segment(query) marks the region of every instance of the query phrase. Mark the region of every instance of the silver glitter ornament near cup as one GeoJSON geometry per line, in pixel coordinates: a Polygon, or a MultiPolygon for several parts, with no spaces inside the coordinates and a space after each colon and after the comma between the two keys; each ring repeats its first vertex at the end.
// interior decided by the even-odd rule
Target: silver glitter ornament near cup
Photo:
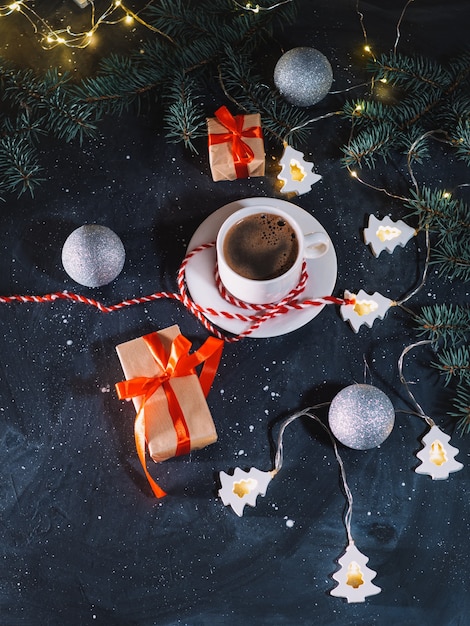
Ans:
{"type": "Polygon", "coordinates": [[[334,436],[347,447],[358,450],[365,450],[379,446],[391,434],[394,425],[395,415],[394,407],[388,396],[375,386],[364,384],[355,384],[344,388],[333,398],[329,410],[328,419],[330,428],[334,436]]]}
{"type": "Polygon", "coordinates": [[[329,250],[330,240],[326,232],[319,232],[304,234],[296,220],[286,212],[273,207],[260,205],[243,208],[230,215],[223,223],[218,232],[216,244],[218,271],[221,282],[225,288],[234,298],[250,304],[265,304],[278,302],[286,296],[299,284],[301,276],[304,259],[312,259],[321,257],[329,250]],[[265,214],[278,216],[287,222],[297,237],[298,249],[294,262],[285,272],[276,277],[263,280],[247,278],[233,269],[227,260],[224,249],[226,237],[232,227],[246,218],[260,214],[265,214]]]}

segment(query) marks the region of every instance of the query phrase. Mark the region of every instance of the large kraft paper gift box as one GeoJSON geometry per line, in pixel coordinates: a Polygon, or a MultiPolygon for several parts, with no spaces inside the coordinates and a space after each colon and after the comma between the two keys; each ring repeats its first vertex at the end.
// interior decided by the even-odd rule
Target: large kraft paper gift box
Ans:
{"type": "Polygon", "coordinates": [[[265,156],[264,141],[261,126],[261,119],[259,114],[238,115],[234,116],[228,111],[227,107],[222,106],[215,113],[216,118],[207,118],[209,159],[212,176],[214,181],[229,180],[259,176],[265,176],[265,156]]]}
{"type": "MultiPolygon", "coordinates": [[[[128,341],[115,347],[127,380],[115,384],[120,398],[132,398],[137,413],[135,427],[136,445],[142,465],[156,495],[156,491],[145,466],[145,442],[152,460],[159,462],[206,446],[217,441],[217,432],[205,398],[215,375],[222,351],[223,342],[213,337],[209,338],[198,351],[189,354],[191,343],[181,335],[178,325],[128,341]],[[199,378],[194,367],[203,364],[199,378]]],[[[158,489],[158,497],[165,494],[158,489]]]]}

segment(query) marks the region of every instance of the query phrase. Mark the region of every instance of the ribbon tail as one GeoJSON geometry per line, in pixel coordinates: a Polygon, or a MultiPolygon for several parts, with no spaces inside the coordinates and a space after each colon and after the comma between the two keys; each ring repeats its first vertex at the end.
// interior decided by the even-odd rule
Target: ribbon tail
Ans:
{"type": "Polygon", "coordinates": [[[199,377],[200,384],[205,397],[207,397],[218,369],[219,363],[222,355],[223,347],[223,341],[220,340],[210,336],[201,347],[200,350],[206,355],[202,370],[199,377]]]}
{"type": "Polygon", "coordinates": [[[177,444],[175,454],[177,456],[189,454],[191,450],[191,442],[189,429],[184,415],[176,395],[169,381],[166,381],[163,385],[167,400],[170,414],[172,418],[177,438],[177,444]]]}
{"type": "Polygon", "coordinates": [[[204,396],[207,397],[216,374],[222,354],[224,342],[214,337],[209,337],[198,350],[189,355],[189,353],[181,363],[185,369],[194,373],[197,366],[204,364],[199,375],[199,380],[204,396]]]}
{"type": "Polygon", "coordinates": [[[145,474],[154,494],[158,498],[162,498],[167,495],[153,479],[147,469],[146,465],[145,444],[146,446],[144,409],[143,405],[135,417],[134,431],[136,447],[141,464],[145,474]]]}

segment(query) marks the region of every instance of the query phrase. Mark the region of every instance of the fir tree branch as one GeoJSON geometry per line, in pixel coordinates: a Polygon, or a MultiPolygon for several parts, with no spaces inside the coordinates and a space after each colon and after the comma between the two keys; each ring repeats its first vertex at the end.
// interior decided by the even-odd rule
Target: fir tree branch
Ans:
{"type": "Polygon", "coordinates": [[[441,342],[445,348],[449,342],[454,345],[470,339],[470,308],[466,306],[456,305],[440,304],[421,308],[421,313],[414,316],[416,327],[420,335],[424,335],[436,345],[441,342]]]}
{"type": "Polygon", "coordinates": [[[9,72],[4,81],[6,99],[16,106],[21,110],[26,110],[30,115],[43,116],[44,130],[58,137],[67,141],[78,138],[81,142],[86,135],[94,134],[96,127],[96,119],[94,109],[85,104],[78,102],[70,96],[67,86],[71,77],[66,73],[60,77],[57,69],[48,70],[42,80],[30,70],[9,72]]]}
{"type": "Polygon", "coordinates": [[[1,137],[24,137],[27,141],[35,143],[38,141],[40,136],[45,134],[44,126],[45,122],[43,115],[37,119],[32,119],[27,109],[20,112],[15,120],[5,115],[1,120],[0,124],[1,132],[1,137]]]}
{"type": "Polygon", "coordinates": [[[454,411],[448,412],[451,416],[458,419],[457,429],[460,430],[461,435],[470,434],[470,386],[467,384],[461,384],[457,386],[455,396],[453,401],[454,411]]]}
{"type": "MultiPolygon", "coordinates": [[[[451,142],[455,147],[458,158],[464,161],[470,167],[470,119],[459,121],[459,122],[451,134],[451,142]]],[[[469,112],[470,110],[470,102],[469,104],[469,112]]]]}
{"type": "Polygon", "coordinates": [[[369,63],[368,70],[375,75],[375,80],[384,80],[389,83],[411,89],[416,92],[420,90],[425,86],[430,87],[438,91],[442,91],[448,86],[451,81],[451,76],[447,69],[431,59],[421,56],[410,57],[399,53],[392,53],[390,54],[383,54],[369,63]]]}
{"type": "Polygon", "coordinates": [[[448,192],[441,190],[422,187],[420,191],[410,190],[411,196],[404,205],[413,210],[407,216],[418,216],[419,220],[420,228],[427,228],[433,232],[437,232],[444,237],[449,235],[454,236],[460,235],[464,236],[470,232],[470,208],[462,201],[458,199],[453,199],[448,192]]]}
{"type": "Polygon", "coordinates": [[[379,122],[369,129],[359,132],[356,136],[351,139],[347,145],[341,148],[344,155],[342,159],[343,164],[347,167],[356,166],[362,167],[363,163],[371,169],[375,166],[376,157],[381,156],[385,161],[398,140],[398,136],[393,132],[394,128],[392,124],[385,122],[379,122]]]}
{"type": "Polygon", "coordinates": [[[431,264],[435,264],[439,265],[439,275],[448,277],[451,280],[460,280],[466,282],[470,279],[470,251],[468,241],[463,241],[459,238],[447,238],[439,241],[433,251],[432,256],[431,264]]]}
{"type": "Polygon", "coordinates": [[[196,149],[193,142],[194,138],[205,136],[207,132],[204,112],[201,105],[196,104],[197,99],[195,96],[196,86],[191,77],[186,74],[182,74],[178,77],[175,77],[167,88],[166,109],[164,120],[167,138],[174,143],[182,141],[186,147],[197,153],[196,149]]]}
{"type": "Polygon", "coordinates": [[[422,308],[420,313],[413,316],[419,334],[429,338],[437,351],[439,343],[443,345],[443,351],[437,355],[437,361],[433,362],[432,366],[438,369],[445,378],[445,384],[449,386],[452,382],[457,381],[452,400],[454,410],[447,413],[458,420],[458,428],[462,435],[470,433],[470,348],[468,344],[470,337],[470,307],[466,306],[449,304],[440,304],[422,308]]]}
{"type": "Polygon", "coordinates": [[[37,152],[26,138],[18,136],[16,137],[5,137],[0,140],[0,185],[8,192],[17,192],[18,196],[22,195],[25,191],[29,191],[32,196],[34,195],[34,188],[43,180],[40,176],[42,169],[38,162],[37,152]]]}
{"type": "Polygon", "coordinates": [[[383,120],[390,116],[391,107],[379,101],[359,99],[360,100],[346,101],[342,109],[342,117],[354,123],[357,128],[361,128],[370,123],[374,124],[383,120]]]}
{"type": "Polygon", "coordinates": [[[417,192],[411,189],[411,197],[406,205],[413,209],[411,215],[418,215],[420,228],[425,228],[439,235],[439,238],[433,249],[431,257],[431,264],[439,265],[439,275],[445,275],[451,280],[469,281],[470,277],[470,207],[458,199],[454,199],[446,192],[424,187],[417,192]]]}
{"type": "Polygon", "coordinates": [[[464,344],[455,348],[449,349],[445,349],[440,353],[438,355],[438,361],[431,364],[441,372],[445,377],[445,384],[448,385],[455,377],[461,385],[465,380],[468,384],[470,381],[470,348],[464,344]]]}
{"type": "Polygon", "coordinates": [[[160,92],[170,72],[169,68],[174,69],[169,58],[169,65],[162,63],[162,58],[168,58],[167,50],[168,46],[157,39],[152,46],[143,44],[141,54],[128,57],[113,55],[103,60],[100,64],[97,76],[83,79],[81,83],[73,88],[72,92],[77,99],[87,105],[95,107],[97,111],[97,117],[101,117],[106,114],[115,115],[120,115],[134,104],[140,109],[144,97],[151,93],[155,95],[160,92]]]}
{"type": "Polygon", "coordinates": [[[420,132],[425,133],[439,127],[446,136],[446,141],[455,148],[458,158],[470,163],[470,131],[468,126],[470,106],[470,54],[464,53],[447,68],[434,61],[419,56],[411,57],[396,53],[389,55],[383,55],[371,62],[368,68],[374,75],[373,82],[383,81],[400,90],[400,96],[396,104],[386,105],[374,99],[346,103],[343,109],[343,115],[352,121],[357,132],[357,136],[352,135],[348,144],[343,150],[345,154],[344,161],[347,166],[364,164],[370,167],[375,165],[375,151],[384,158],[391,149],[405,151],[414,146],[413,155],[408,155],[410,161],[423,159],[426,154],[425,143],[415,143],[420,132]],[[393,145],[388,146],[384,136],[378,137],[380,125],[389,125],[393,130],[393,145]]]}

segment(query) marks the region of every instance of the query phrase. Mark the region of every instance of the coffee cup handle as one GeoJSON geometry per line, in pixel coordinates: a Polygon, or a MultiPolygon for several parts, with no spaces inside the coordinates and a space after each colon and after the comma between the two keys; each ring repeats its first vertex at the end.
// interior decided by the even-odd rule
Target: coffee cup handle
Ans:
{"type": "Polygon", "coordinates": [[[327,234],[322,232],[315,232],[313,233],[309,233],[304,235],[304,257],[309,259],[318,258],[322,256],[327,252],[329,248],[330,242],[329,238],[327,234]]]}

